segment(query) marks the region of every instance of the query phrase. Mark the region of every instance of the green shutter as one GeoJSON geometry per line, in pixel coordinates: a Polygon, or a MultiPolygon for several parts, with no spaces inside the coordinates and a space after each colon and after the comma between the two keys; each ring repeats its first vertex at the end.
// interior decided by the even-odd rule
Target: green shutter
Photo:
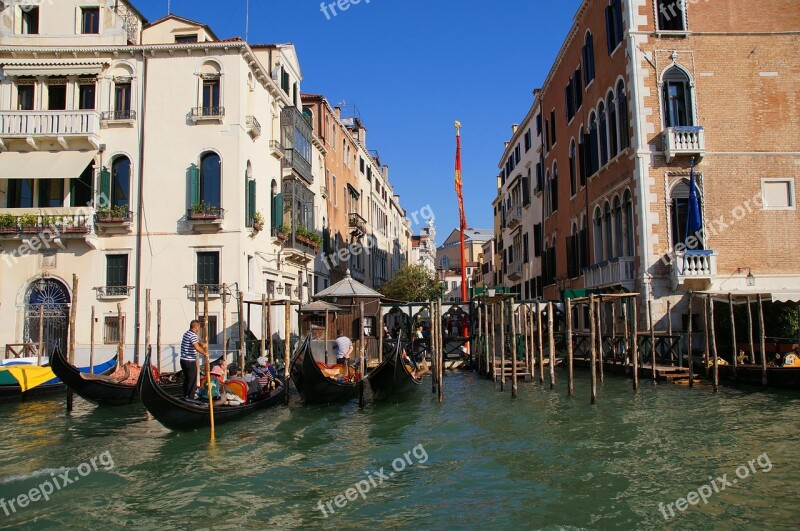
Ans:
{"type": "Polygon", "coordinates": [[[273,199],[272,212],[272,228],[277,229],[283,225],[283,197],[281,193],[275,195],[273,199]]]}
{"type": "Polygon", "coordinates": [[[255,180],[249,180],[248,183],[247,195],[248,193],[247,202],[247,208],[248,223],[252,224],[255,216],[256,210],[256,184],[255,180]]]}
{"type": "Polygon", "coordinates": [[[196,165],[192,164],[189,168],[190,184],[190,206],[196,205],[200,203],[200,170],[196,165]]]}
{"type": "Polygon", "coordinates": [[[100,206],[110,206],[111,200],[111,174],[107,167],[103,167],[100,173],[101,177],[100,190],[99,189],[100,197],[100,206]]]}

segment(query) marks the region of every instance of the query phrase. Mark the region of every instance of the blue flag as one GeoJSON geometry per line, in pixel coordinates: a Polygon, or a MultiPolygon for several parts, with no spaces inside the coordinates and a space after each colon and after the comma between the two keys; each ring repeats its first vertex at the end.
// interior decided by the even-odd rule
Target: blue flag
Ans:
{"type": "MultiPolygon", "coordinates": [[[[692,241],[700,240],[700,232],[702,229],[702,222],[697,187],[694,172],[694,160],[692,160],[690,175],[689,194],[689,200],[685,243],[689,250],[688,240],[691,235],[696,239],[692,241]]],[[[696,243],[694,247],[696,248],[696,243]]]]}

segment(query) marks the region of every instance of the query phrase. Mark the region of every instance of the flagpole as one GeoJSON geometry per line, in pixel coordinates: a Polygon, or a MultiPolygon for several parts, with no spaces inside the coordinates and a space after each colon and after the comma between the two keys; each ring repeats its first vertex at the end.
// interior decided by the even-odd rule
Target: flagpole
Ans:
{"type": "MultiPolygon", "coordinates": [[[[460,134],[461,122],[455,121],[456,135],[456,142],[457,146],[455,166],[455,182],[458,198],[460,221],[460,254],[461,276],[461,302],[467,302],[467,291],[466,257],[465,242],[465,232],[467,225],[464,209],[463,196],[463,183],[461,163],[461,138],[460,134]]],[[[462,321],[463,338],[469,338],[469,328],[465,317],[462,321]]]]}

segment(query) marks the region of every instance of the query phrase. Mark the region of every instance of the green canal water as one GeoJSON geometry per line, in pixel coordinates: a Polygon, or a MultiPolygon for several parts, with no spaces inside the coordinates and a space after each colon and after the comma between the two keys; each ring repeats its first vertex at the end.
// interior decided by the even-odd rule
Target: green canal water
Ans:
{"type": "Polygon", "coordinates": [[[360,411],[356,403],[327,407],[303,407],[297,402],[218,429],[216,445],[210,448],[207,431],[185,434],[170,433],[137,406],[102,410],[77,398],[74,412],[66,415],[62,396],[23,404],[0,404],[0,495],[7,503],[0,511],[1,527],[36,529],[180,528],[255,529],[309,528],[622,529],[792,528],[800,524],[800,465],[800,393],[722,389],[715,395],[706,387],[694,389],[647,382],[634,394],[628,380],[610,376],[601,387],[598,405],[589,405],[588,373],[577,373],[576,399],[566,398],[565,373],[559,373],[557,389],[521,382],[518,400],[470,373],[446,374],[445,404],[437,404],[428,379],[416,400],[401,404],[370,405],[360,411]],[[54,493],[9,511],[8,501],[38,488],[40,494],[50,488],[54,493]],[[708,498],[680,512],[674,502],[698,490],[708,498]],[[64,473],[74,482],[62,486],[64,473]],[[720,488],[724,474],[730,485],[720,488]],[[658,504],[665,504],[666,520],[658,504]]]}

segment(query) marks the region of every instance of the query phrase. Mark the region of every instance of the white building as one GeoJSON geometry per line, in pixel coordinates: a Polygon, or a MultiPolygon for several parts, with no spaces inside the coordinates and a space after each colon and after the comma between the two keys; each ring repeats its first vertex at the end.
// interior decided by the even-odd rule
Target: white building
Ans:
{"type": "Polygon", "coordinates": [[[429,218],[427,227],[422,228],[420,235],[413,236],[409,262],[412,265],[421,265],[430,271],[435,273],[436,269],[436,246],[435,241],[436,231],[433,217],[429,218]]]}
{"type": "MultiPolygon", "coordinates": [[[[150,24],[125,0],[94,5],[78,0],[66,0],[34,6],[14,0],[0,12],[0,256],[4,262],[0,287],[0,343],[11,345],[38,342],[38,307],[45,303],[45,341],[49,352],[57,342],[65,347],[69,306],[78,299],[76,342],[80,361],[90,346],[90,309],[96,309],[96,358],[107,359],[115,350],[119,334],[123,333],[127,360],[137,350],[142,361],[145,330],[145,290],[151,290],[155,317],[155,300],[162,300],[163,359],[166,370],[172,368],[181,336],[205,287],[210,294],[209,341],[221,348],[224,322],[229,348],[235,348],[238,316],[234,296],[239,289],[248,301],[258,301],[268,288],[276,299],[306,299],[313,281],[315,248],[306,237],[322,228],[316,212],[322,149],[303,115],[299,97],[302,75],[293,45],[251,46],[240,40],[220,41],[206,25],[172,15],[150,24]],[[79,276],[78,292],[72,292],[72,274],[79,276]],[[123,323],[117,319],[117,304],[122,309],[123,323]]],[[[260,335],[258,307],[253,307],[251,332],[260,335]]],[[[282,330],[282,312],[273,312],[273,330],[282,330]]]]}

